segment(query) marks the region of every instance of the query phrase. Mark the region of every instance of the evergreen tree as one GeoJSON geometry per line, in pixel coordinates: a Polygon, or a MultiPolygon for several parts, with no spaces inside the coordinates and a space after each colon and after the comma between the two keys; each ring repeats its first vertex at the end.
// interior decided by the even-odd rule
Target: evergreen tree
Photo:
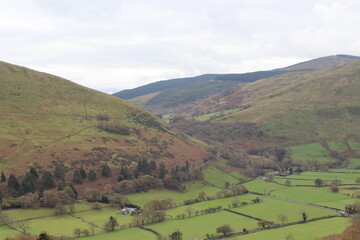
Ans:
{"type": "Polygon", "coordinates": [[[82,179],[86,179],[87,178],[87,174],[82,165],[80,169],[80,174],[82,179]]]}
{"type": "Polygon", "coordinates": [[[15,176],[12,174],[10,174],[8,182],[8,189],[11,191],[16,191],[16,193],[19,189],[20,185],[16,177],[17,176],[15,176]]]}
{"type": "Polygon", "coordinates": [[[117,219],[112,216],[110,216],[109,220],[105,225],[105,227],[107,231],[114,231],[117,226],[119,226],[119,222],[118,224],[117,219]]]}
{"type": "Polygon", "coordinates": [[[60,183],[58,183],[57,187],[57,191],[63,191],[64,189],[63,185],[60,183]]]}
{"type": "Polygon", "coordinates": [[[38,198],[40,199],[44,197],[44,190],[43,186],[41,186],[38,194],[38,198]]]}
{"type": "Polygon", "coordinates": [[[75,196],[75,199],[77,199],[78,195],[78,193],[74,186],[71,184],[67,185],[72,188],[70,189],[72,189],[75,196]]]}
{"type": "Polygon", "coordinates": [[[164,162],[160,163],[159,170],[159,177],[160,179],[164,178],[164,177],[167,173],[167,171],[164,163],[162,163],[164,162]]]}
{"type": "Polygon", "coordinates": [[[80,184],[82,184],[82,177],[79,171],[80,170],[75,170],[73,176],[73,182],[80,184]]]}
{"type": "Polygon", "coordinates": [[[32,176],[36,179],[40,178],[39,177],[39,176],[35,168],[31,167],[29,173],[33,175],[32,176]]]}
{"type": "Polygon", "coordinates": [[[6,177],[3,171],[2,170],[1,177],[1,182],[5,182],[6,181],[6,177]]]}
{"type": "Polygon", "coordinates": [[[95,171],[91,169],[90,168],[88,175],[88,179],[91,181],[95,181],[97,179],[97,175],[95,171]]]}
{"type": "Polygon", "coordinates": [[[1,204],[3,199],[3,195],[0,189],[0,202],[1,204]]]}
{"type": "Polygon", "coordinates": [[[109,166],[107,165],[103,165],[102,168],[102,176],[106,177],[110,177],[111,175],[111,170],[109,166]]]}
{"type": "Polygon", "coordinates": [[[127,180],[131,178],[130,174],[129,173],[128,168],[126,166],[122,166],[120,170],[120,176],[125,180],[127,180]]]}
{"type": "Polygon", "coordinates": [[[21,195],[26,195],[28,193],[34,193],[35,191],[34,185],[32,180],[32,176],[29,176],[32,174],[27,174],[27,175],[23,180],[20,187],[21,187],[21,192],[18,193],[21,195]]]}
{"type": "Polygon", "coordinates": [[[50,189],[55,187],[55,183],[53,175],[49,171],[45,171],[42,177],[42,186],[44,190],[50,189]]]}
{"type": "Polygon", "coordinates": [[[54,174],[55,178],[59,179],[63,181],[65,180],[65,168],[64,164],[60,163],[62,164],[57,164],[55,167],[55,169],[54,174]]]}
{"type": "Polygon", "coordinates": [[[157,168],[156,163],[153,159],[151,162],[150,160],[149,166],[151,170],[156,170],[157,168]]]}
{"type": "Polygon", "coordinates": [[[40,233],[37,239],[38,240],[51,240],[51,238],[47,233],[43,232],[41,233],[40,233]]]}
{"type": "Polygon", "coordinates": [[[150,169],[150,167],[148,163],[145,159],[143,159],[139,161],[138,165],[138,169],[139,173],[141,173],[149,175],[151,174],[150,169]]]}
{"type": "Polygon", "coordinates": [[[189,172],[189,163],[186,159],[186,164],[185,162],[186,166],[185,164],[186,172],[189,172]]]}

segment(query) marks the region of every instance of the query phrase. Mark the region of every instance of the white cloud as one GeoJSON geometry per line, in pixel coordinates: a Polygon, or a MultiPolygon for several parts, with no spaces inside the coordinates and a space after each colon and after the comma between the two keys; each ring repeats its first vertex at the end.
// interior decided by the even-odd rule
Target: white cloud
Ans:
{"type": "Polygon", "coordinates": [[[271,1],[263,0],[187,0],[179,1],[157,0],[152,1],[140,0],[89,0],[0,0],[2,8],[0,10],[0,52],[1,60],[30,67],[67,78],[86,86],[107,92],[111,92],[169,78],[191,76],[204,73],[235,72],[243,72],[276,68],[317,57],[341,53],[360,55],[360,33],[358,29],[360,22],[360,2],[356,0],[275,0],[271,1]]]}

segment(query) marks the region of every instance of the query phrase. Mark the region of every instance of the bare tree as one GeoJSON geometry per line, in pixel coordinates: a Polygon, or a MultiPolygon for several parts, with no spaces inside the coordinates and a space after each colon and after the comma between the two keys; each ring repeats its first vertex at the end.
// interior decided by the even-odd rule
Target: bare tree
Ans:
{"type": "Polygon", "coordinates": [[[282,223],[283,226],[285,222],[289,220],[288,219],[287,215],[283,214],[279,214],[278,217],[279,221],[283,222],[282,223]]]}
{"type": "Polygon", "coordinates": [[[27,235],[29,230],[30,230],[30,225],[28,221],[19,221],[18,223],[17,221],[15,228],[19,231],[24,235],[27,235]]]}
{"type": "Polygon", "coordinates": [[[186,206],[185,211],[188,215],[190,219],[191,215],[193,215],[195,211],[194,212],[194,208],[190,206],[186,206]]]}

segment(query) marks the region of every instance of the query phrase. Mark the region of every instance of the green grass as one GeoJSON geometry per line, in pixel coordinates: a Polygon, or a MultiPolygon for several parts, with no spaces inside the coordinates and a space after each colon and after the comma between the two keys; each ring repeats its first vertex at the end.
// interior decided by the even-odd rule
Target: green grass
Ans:
{"type": "Polygon", "coordinates": [[[103,227],[104,223],[108,220],[110,216],[117,218],[119,224],[121,225],[125,225],[132,222],[133,221],[133,217],[132,216],[124,215],[119,214],[120,210],[116,208],[103,208],[99,210],[88,211],[84,212],[76,213],[75,216],[79,217],[87,221],[95,224],[100,227],[103,227]]]}
{"type": "Polygon", "coordinates": [[[360,141],[355,139],[349,139],[348,142],[351,148],[351,149],[357,151],[360,155],[360,141]]]}
{"type": "MultiPolygon", "coordinates": [[[[325,216],[335,215],[339,214],[337,212],[319,208],[307,206],[290,202],[273,199],[272,198],[262,197],[262,202],[255,204],[250,204],[236,208],[232,209],[232,210],[249,215],[262,219],[275,222],[280,224],[281,222],[278,218],[278,214],[285,214],[288,218],[288,222],[295,222],[301,220],[301,211],[305,211],[308,213],[309,219],[314,218],[325,216]],[[271,209],[271,211],[268,210],[271,209]]],[[[252,196],[255,198],[255,195],[252,196]]]]}
{"type": "Polygon", "coordinates": [[[209,196],[214,196],[219,189],[211,186],[204,185],[203,183],[194,181],[195,182],[189,182],[184,185],[186,190],[183,192],[174,191],[162,189],[163,190],[151,190],[145,193],[138,193],[126,195],[132,204],[133,203],[137,205],[142,206],[152,200],[160,200],[168,198],[173,198],[178,202],[176,203],[181,203],[185,200],[197,197],[202,190],[209,196]]]}
{"type": "Polygon", "coordinates": [[[349,162],[347,167],[350,168],[360,168],[360,158],[348,158],[348,160],[349,162]]]}
{"type": "Polygon", "coordinates": [[[282,186],[271,182],[265,182],[264,180],[260,179],[256,179],[254,180],[243,184],[250,191],[266,194],[268,194],[278,190],[290,188],[286,186],[282,186]]]}
{"type": "Polygon", "coordinates": [[[210,118],[218,117],[222,115],[225,115],[240,111],[241,110],[244,108],[233,108],[231,109],[230,109],[218,112],[210,113],[201,115],[194,117],[191,118],[198,121],[206,121],[212,119],[210,118]]]}
{"type": "Polygon", "coordinates": [[[350,149],[348,149],[348,148],[343,142],[339,141],[330,141],[329,143],[328,141],[329,148],[332,150],[334,150],[338,152],[342,152],[350,149]]]}
{"type": "Polygon", "coordinates": [[[328,235],[340,233],[346,229],[350,225],[349,218],[340,218],[338,217],[319,221],[302,224],[281,228],[269,230],[251,234],[240,236],[233,238],[229,238],[229,240],[284,240],[291,234],[296,240],[313,240],[314,238],[323,237],[328,235]]]}
{"type": "Polygon", "coordinates": [[[160,233],[164,236],[167,236],[174,231],[179,230],[183,233],[183,239],[199,239],[205,238],[207,233],[216,235],[216,228],[224,224],[228,224],[233,227],[237,231],[242,231],[243,228],[252,229],[257,228],[257,221],[232,213],[223,211],[219,212],[185,219],[181,220],[167,220],[161,223],[149,225],[148,228],[154,229],[160,233]]]}
{"type": "Polygon", "coordinates": [[[8,226],[0,226],[0,239],[5,239],[9,237],[15,237],[19,235],[20,235],[20,233],[7,227],[8,226]]]}
{"type": "MultiPolygon", "coordinates": [[[[291,178],[304,179],[306,179],[315,181],[315,179],[319,178],[323,180],[326,184],[330,184],[332,180],[340,180],[342,185],[343,184],[355,184],[355,182],[356,178],[360,177],[360,174],[344,173],[324,172],[314,172],[310,171],[308,172],[304,172],[300,174],[293,174],[286,177],[285,178],[285,179],[289,179],[290,181],[295,180],[291,178]]],[[[314,185],[314,181],[313,184],[311,185],[314,185]]]]}
{"type": "Polygon", "coordinates": [[[21,209],[7,210],[6,213],[11,217],[16,220],[21,220],[33,218],[46,217],[54,216],[55,212],[55,210],[50,208],[40,208],[38,209],[21,209]]]}
{"type": "MultiPolygon", "coordinates": [[[[42,231],[46,231],[49,234],[57,236],[73,236],[73,230],[76,228],[85,229],[89,229],[90,225],[80,220],[70,216],[66,215],[65,216],[57,217],[50,217],[39,219],[31,220],[30,223],[30,233],[32,234],[36,234],[36,235],[42,232],[42,231]]],[[[98,232],[103,231],[96,228],[95,231],[98,232]]]]}
{"type": "Polygon", "coordinates": [[[290,147],[292,154],[291,156],[293,160],[298,160],[308,162],[308,161],[317,160],[322,163],[328,162],[331,161],[335,161],[335,159],[331,158],[329,151],[325,148],[319,143],[311,143],[307,144],[295,146],[290,147]]]}
{"type": "Polygon", "coordinates": [[[228,182],[231,184],[235,184],[239,182],[239,180],[228,174],[213,166],[210,166],[203,170],[204,180],[217,187],[223,188],[226,182],[228,182]]]}
{"type": "Polygon", "coordinates": [[[157,238],[155,234],[145,230],[143,230],[139,228],[128,228],[130,229],[125,229],[112,232],[106,232],[94,235],[95,236],[83,237],[79,239],[94,240],[112,240],[116,239],[133,240],[156,240],[157,238]]]}

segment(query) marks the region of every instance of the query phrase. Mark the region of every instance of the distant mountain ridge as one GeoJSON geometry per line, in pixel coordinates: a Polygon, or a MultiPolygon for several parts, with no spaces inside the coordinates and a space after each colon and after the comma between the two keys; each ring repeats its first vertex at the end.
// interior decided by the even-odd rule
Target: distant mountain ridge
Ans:
{"type": "Polygon", "coordinates": [[[311,60],[293,65],[288,67],[266,71],[261,71],[245,73],[215,74],[206,74],[194,77],[165,80],[148,84],[134,89],[124,90],[112,95],[126,99],[156,114],[165,114],[178,112],[195,105],[211,96],[225,91],[241,83],[253,82],[263,78],[266,78],[290,72],[301,71],[312,71],[340,65],[360,58],[355,56],[345,55],[335,55],[311,60]]]}

